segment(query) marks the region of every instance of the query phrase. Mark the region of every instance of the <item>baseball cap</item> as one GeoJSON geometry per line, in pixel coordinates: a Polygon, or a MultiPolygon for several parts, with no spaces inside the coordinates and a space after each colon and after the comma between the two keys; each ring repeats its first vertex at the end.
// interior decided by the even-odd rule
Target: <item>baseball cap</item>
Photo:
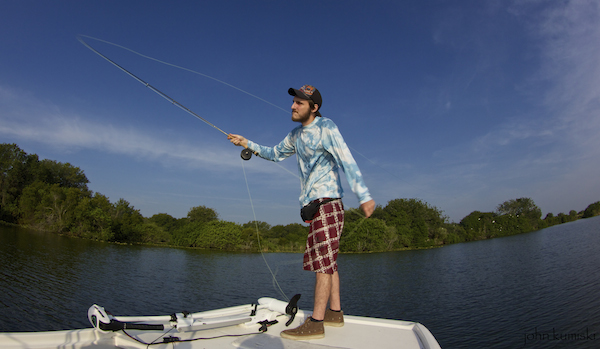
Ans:
{"type": "Polygon", "coordinates": [[[288,93],[293,96],[296,96],[303,99],[311,99],[314,103],[318,105],[318,109],[316,115],[321,117],[320,111],[322,104],[322,98],[320,93],[314,86],[310,85],[304,85],[299,89],[289,88],[288,93]]]}

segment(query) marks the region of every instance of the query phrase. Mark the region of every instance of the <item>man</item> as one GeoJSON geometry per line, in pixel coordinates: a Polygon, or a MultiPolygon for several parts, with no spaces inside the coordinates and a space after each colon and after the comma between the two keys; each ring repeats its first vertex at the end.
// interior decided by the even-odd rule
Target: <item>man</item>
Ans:
{"type": "Polygon", "coordinates": [[[259,145],[239,135],[229,134],[228,139],[234,144],[249,149],[262,158],[273,161],[280,161],[294,154],[297,156],[301,182],[301,214],[304,221],[310,224],[303,264],[303,268],[316,273],[315,292],[313,314],[299,328],[282,331],[280,336],[291,339],[316,339],[324,337],[324,325],[341,327],[344,323],[340,297],[340,282],[337,263],[339,243],[344,221],[344,212],[341,200],[343,193],[338,168],[342,168],[350,186],[359,199],[360,206],[367,218],[373,213],[375,206],[356,163],[335,124],[329,119],[321,116],[322,97],[317,89],[309,85],[305,85],[298,89],[289,88],[288,93],[293,96],[292,113],[292,120],[302,124],[295,128],[276,147],[267,147],[259,145]]]}

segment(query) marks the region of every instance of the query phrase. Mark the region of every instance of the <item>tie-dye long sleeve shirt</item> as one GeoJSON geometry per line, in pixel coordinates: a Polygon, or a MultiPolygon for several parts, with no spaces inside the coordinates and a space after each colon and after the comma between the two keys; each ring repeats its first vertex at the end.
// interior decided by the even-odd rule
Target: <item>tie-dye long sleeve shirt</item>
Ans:
{"type": "Polygon", "coordinates": [[[295,128],[275,147],[265,147],[248,140],[248,148],[262,158],[276,162],[283,160],[296,153],[301,183],[301,193],[299,198],[301,207],[316,199],[323,198],[341,198],[343,194],[338,168],[342,169],[352,190],[357,196],[361,204],[371,200],[371,196],[360,171],[352,155],[336,125],[332,120],[324,117],[317,117],[310,125],[306,126],[301,125],[295,128]]]}

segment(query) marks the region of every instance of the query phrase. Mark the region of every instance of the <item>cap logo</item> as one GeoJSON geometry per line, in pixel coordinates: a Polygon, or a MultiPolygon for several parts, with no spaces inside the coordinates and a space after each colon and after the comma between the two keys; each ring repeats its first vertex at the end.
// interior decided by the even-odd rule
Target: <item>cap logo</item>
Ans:
{"type": "Polygon", "coordinates": [[[315,90],[315,88],[313,86],[309,85],[303,85],[299,90],[303,92],[307,95],[311,97],[315,90]]]}

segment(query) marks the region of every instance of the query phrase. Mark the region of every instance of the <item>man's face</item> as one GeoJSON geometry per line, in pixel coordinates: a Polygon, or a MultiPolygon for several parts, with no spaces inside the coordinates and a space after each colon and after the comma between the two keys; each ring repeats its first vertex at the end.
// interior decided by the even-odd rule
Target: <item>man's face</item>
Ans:
{"type": "Polygon", "coordinates": [[[299,122],[306,126],[311,120],[311,111],[309,101],[298,97],[294,97],[293,103],[291,107],[292,111],[292,121],[299,122]]]}

